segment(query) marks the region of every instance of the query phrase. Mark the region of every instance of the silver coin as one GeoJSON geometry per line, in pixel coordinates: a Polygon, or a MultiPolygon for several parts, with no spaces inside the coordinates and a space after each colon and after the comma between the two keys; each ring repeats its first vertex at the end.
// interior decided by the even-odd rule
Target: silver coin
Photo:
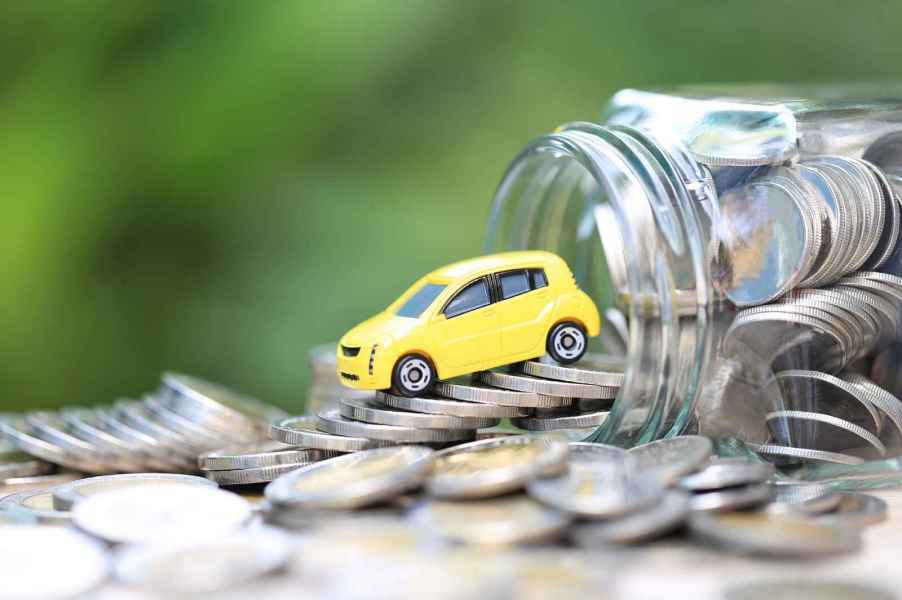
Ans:
{"type": "Polygon", "coordinates": [[[222,447],[231,443],[240,443],[246,440],[239,435],[228,435],[202,426],[202,424],[186,418],[167,407],[164,401],[152,395],[143,397],[142,402],[153,420],[188,439],[197,447],[211,449],[222,447]]]}
{"type": "Polygon", "coordinates": [[[856,289],[867,291],[880,296],[885,300],[895,306],[902,304],[902,289],[884,281],[870,277],[868,272],[857,272],[843,278],[836,283],[837,287],[849,287],[856,289]]]}
{"type": "Polygon", "coordinates": [[[120,399],[114,402],[111,412],[114,416],[136,429],[158,440],[161,444],[175,453],[189,457],[196,457],[203,449],[188,438],[154,420],[152,415],[143,404],[137,401],[120,399]]]}
{"type": "Polygon", "coordinates": [[[221,535],[239,528],[247,523],[253,514],[251,505],[242,497],[227,491],[199,485],[178,485],[154,487],[132,487],[107,491],[90,496],[76,503],[71,513],[73,522],[79,529],[108,542],[139,544],[162,542],[177,539],[186,541],[221,535]]]}
{"type": "Polygon", "coordinates": [[[166,594],[210,594],[221,592],[272,572],[286,564],[291,553],[292,544],[286,535],[274,529],[263,527],[255,528],[209,539],[188,542],[170,541],[166,543],[148,546],[127,548],[117,555],[114,567],[117,578],[125,584],[166,594]]]}
{"type": "MultiPolygon", "coordinates": [[[[126,455],[118,455],[105,450],[101,447],[75,436],[68,432],[66,422],[54,413],[40,411],[26,414],[25,419],[35,433],[44,439],[65,449],[71,454],[77,456],[86,464],[92,464],[102,468],[103,472],[111,472],[121,470],[128,470],[136,464],[126,455]]],[[[91,469],[82,468],[81,470],[86,471],[91,469]]]]}
{"type": "Polygon", "coordinates": [[[775,421],[784,423],[788,420],[799,420],[809,422],[816,422],[831,426],[847,432],[871,445],[881,456],[885,456],[887,447],[874,435],[862,427],[850,422],[828,414],[806,411],[782,410],[766,413],[765,418],[768,422],[775,421]]]}
{"type": "Polygon", "coordinates": [[[505,496],[505,497],[464,502],[452,502],[437,500],[425,501],[412,511],[411,520],[441,539],[453,543],[489,545],[501,545],[543,542],[560,537],[570,522],[570,517],[523,496],[505,496]]]}
{"type": "Polygon", "coordinates": [[[13,493],[0,500],[0,512],[9,512],[24,515],[41,523],[68,523],[70,516],[68,512],[55,509],[53,505],[52,490],[44,489],[37,489],[13,493]]]}
{"type": "Polygon", "coordinates": [[[870,271],[878,269],[884,265],[893,254],[899,239],[899,229],[902,224],[902,207],[892,187],[883,172],[870,162],[861,161],[868,167],[880,186],[880,195],[886,215],[886,223],[881,231],[877,245],[866,262],[861,266],[861,270],[870,271]]]}
{"type": "MultiPolygon", "coordinates": [[[[790,323],[804,327],[809,327],[817,331],[827,333],[836,340],[836,352],[832,353],[833,347],[829,346],[814,354],[812,358],[813,366],[829,371],[833,365],[843,366],[849,362],[855,353],[855,342],[854,335],[847,328],[844,323],[821,309],[795,304],[769,304],[769,305],[744,309],[730,328],[736,327],[737,321],[758,317],[762,317],[779,322],[790,323]]],[[[760,341],[772,347],[772,343],[762,337],[760,341]]],[[[788,349],[777,346],[778,350],[782,352],[788,349]]],[[[758,330],[759,335],[764,331],[758,330]]]]}
{"type": "Polygon", "coordinates": [[[95,411],[89,409],[73,407],[66,407],[59,412],[59,416],[74,434],[98,447],[119,457],[118,461],[120,465],[128,467],[122,470],[131,471],[143,471],[153,469],[155,463],[140,445],[129,440],[118,437],[106,429],[105,425],[95,411]]]}
{"type": "Polygon", "coordinates": [[[571,532],[571,536],[578,546],[585,548],[597,548],[617,544],[633,544],[646,542],[663,536],[683,526],[690,513],[690,504],[689,497],[684,491],[670,490],[663,494],[658,501],[646,507],[612,520],[595,522],[579,525],[571,532]]]}
{"type": "MultiPolygon", "coordinates": [[[[849,404],[865,410],[875,432],[881,429],[880,415],[872,403],[868,394],[862,391],[860,386],[845,381],[833,375],[817,371],[793,369],[781,371],[775,374],[775,379],[779,381],[794,380],[810,380],[818,382],[818,385],[828,385],[831,392],[840,391],[846,395],[842,398],[849,404]]],[[[811,405],[807,398],[803,398],[801,403],[796,406],[800,408],[809,408],[811,405]]]]}
{"type": "Polygon", "coordinates": [[[265,488],[265,498],[274,505],[308,509],[350,509],[374,504],[396,497],[421,486],[433,467],[434,451],[416,445],[367,450],[318,462],[279,477],[265,488]]]}
{"type": "Polygon", "coordinates": [[[666,485],[672,485],[681,477],[699,468],[708,461],[713,451],[713,446],[709,438],[701,436],[682,436],[650,442],[630,449],[629,453],[638,459],[637,468],[648,473],[652,474],[666,485]]]}
{"type": "Polygon", "coordinates": [[[318,415],[317,426],[320,430],[331,434],[401,443],[415,443],[448,442],[470,439],[476,435],[473,430],[435,429],[416,428],[367,423],[344,418],[337,410],[330,410],[318,415]]]}
{"type": "Polygon", "coordinates": [[[55,474],[24,477],[11,478],[0,481],[0,498],[14,493],[28,490],[45,489],[50,489],[69,482],[81,478],[82,474],[74,472],[60,472],[55,474]]]}
{"type": "Polygon", "coordinates": [[[847,339],[832,323],[804,315],[770,309],[756,314],[745,314],[743,310],[731,324],[725,335],[724,347],[730,352],[742,355],[743,349],[748,349],[767,362],[771,362],[786,350],[797,348],[811,349],[808,353],[815,367],[834,370],[838,369],[845,364],[849,351],[847,339]],[[776,335],[783,335],[786,339],[776,340],[776,335]]]}
{"type": "Polygon", "coordinates": [[[859,583],[843,581],[800,580],[796,578],[790,579],[772,579],[764,581],[742,584],[729,588],[724,595],[725,600],[851,600],[896,600],[896,594],[888,590],[859,583]]]}
{"type": "Polygon", "coordinates": [[[804,557],[847,553],[857,550],[861,545],[861,537],[854,529],[837,525],[820,524],[811,521],[771,515],[765,512],[736,512],[727,514],[707,513],[697,513],[690,516],[689,527],[693,535],[731,550],[749,554],[771,556],[804,557]]]}
{"type": "Polygon", "coordinates": [[[34,599],[88,597],[108,576],[109,558],[107,549],[101,544],[68,528],[36,524],[32,525],[0,525],[0,537],[5,541],[0,547],[0,579],[3,583],[2,593],[5,598],[34,599]]]}
{"type": "Polygon", "coordinates": [[[598,444],[571,444],[567,472],[557,477],[546,477],[528,482],[527,489],[529,495],[543,503],[565,513],[584,518],[614,518],[648,506],[659,500],[663,492],[660,482],[651,476],[635,476],[637,459],[621,449],[598,444]]]}
{"type": "Polygon", "coordinates": [[[239,393],[224,386],[195,377],[176,373],[164,373],[162,380],[163,399],[171,409],[185,417],[192,418],[214,429],[227,433],[241,431],[243,435],[264,432],[270,423],[288,416],[281,410],[265,404],[254,398],[239,393]]]}
{"type": "Polygon", "coordinates": [[[528,375],[561,381],[594,385],[605,387],[619,387],[624,383],[624,358],[588,353],[576,363],[564,366],[557,363],[547,356],[535,361],[528,361],[522,364],[522,372],[528,375]]]}
{"type": "Polygon", "coordinates": [[[572,414],[563,413],[555,415],[512,418],[511,424],[522,429],[530,431],[550,431],[566,429],[576,429],[596,427],[604,423],[609,415],[607,410],[572,414]]]}
{"type": "Polygon", "coordinates": [[[232,486],[268,483],[281,476],[311,464],[316,461],[308,461],[303,463],[287,464],[260,467],[225,470],[215,470],[205,471],[205,476],[220,485],[225,486],[232,486]]]}
{"type": "Polygon", "coordinates": [[[678,483],[679,487],[688,491],[706,491],[766,482],[774,473],[774,468],[772,464],[742,460],[720,459],[711,462],[698,472],[684,476],[678,483]]]}
{"type": "Polygon", "coordinates": [[[839,464],[852,465],[862,464],[865,460],[859,457],[840,453],[804,448],[798,448],[773,444],[747,444],[750,448],[759,454],[767,456],[775,456],[801,459],[807,461],[839,464]]]}
{"type": "Polygon", "coordinates": [[[407,411],[470,418],[488,418],[492,419],[527,416],[531,412],[524,408],[439,398],[417,397],[412,398],[379,392],[376,399],[386,406],[407,411]]]}
{"type": "Polygon", "coordinates": [[[489,385],[516,391],[571,398],[600,399],[611,399],[616,396],[617,388],[549,380],[535,377],[492,371],[485,371],[478,374],[481,381],[489,385]]]}
{"type": "Polygon", "coordinates": [[[231,446],[203,454],[198,457],[199,468],[206,471],[244,469],[275,466],[289,464],[299,464],[312,462],[324,458],[325,454],[321,450],[308,448],[300,448],[271,440],[248,444],[231,446]]]}
{"type": "Polygon", "coordinates": [[[85,478],[62,485],[52,491],[53,506],[56,510],[69,511],[78,502],[87,497],[110,490],[139,487],[146,489],[152,487],[164,487],[180,485],[197,485],[216,488],[215,484],[201,477],[189,475],[158,473],[139,473],[135,474],[120,474],[85,478]]]}
{"type": "Polygon", "coordinates": [[[107,472],[109,467],[105,464],[88,462],[81,456],[71,453],[67,448],[50,442],[38,437],[30,426],[25,421],[23,417],[6,415],[0,418],[0,433],[15,443],[20,449],[33,456],[70,469],[95,473],[107,472]]]}
{"type": "Polygon", "coordinates": [[[187,457],[173,452],[165,445],[153,437],[133,427],[120,418],[109,409],[96,409],[95,413],[99,421],[106,430],[116,437],[139,448],[145,456],[144,461],[148,468],[164,471],[193,471],[196,467],[196,461],[189,461],[187,457]]]}
{"type": "Polygon", "coordinates": [[[860,528],[886,521],[888,511],[887,504],[884,500],[868,494],[847,492],[841,492],[839,502],[835,510],[812,517],[816,522],[829,524],[838,523],[853,527],[860,528]]]}
{"type": "Polygon", "coordinates": [[[346,418],[367,423],[415,428],[434,429],[456,429],[460,430],[496,426],[500,420],[496,418],[474,417],[459,417],[446,415],[421,413],[394,409],[389,408],[377,400],[366,400],[350,398],[341,398],[339,405],[339,410],[341,415],[346,418]]]}
{"type": "Polygon", "coordinates": [[[845,372],[839,375],[845,381],[862,389],[867,395],[868,400],[892,422],[898,432],[902,437],[902,401],[880,387],[866,377],[858,373],[850,372],[845,372]]]}
{"type": "Polygon", "coordinates": [[[826,484],[794,484],[790,485],[776,485],[774,499],[767,507],[768,511],[774,513],[784,513],[808,515],[813,515],[825,513],[835,510],[839,505],[842,497],[839,493],[832,491],[826,484]]]}
{"type": "Polygon", "coordinates": [[[725,284],[726,296],[739,307],[763,304],[773,300],[793,288],[807,276],[816,256],[819,245],[815,246],[815,222],[804,193],[792,186],[765,176],[744,187],[720,195],[720,209],[723,216],[720,236],[729,259],[729,277],[725,284]]]}
{"type": "Polygon", "coordinates": [[[476,440],[477,441],[502,437],[510,437],[522,435],[522,432],[514,429],[509,429],[504,426],[496,426],[496,427],[484,429],[477,431],[476,440]]]}
{"type": "Polygon", "coordinates": [[[483,385],[475,382],[463,384],[451,381],[440,381],[435,384],[434,392],[438,395],[457,400],[494,405],[527,408],[547,408],[572,405],[573,399],[505,389],[483,385]]]}
{"type": "Polygon", "coordinates": [[[448,448],[437,453],[435,467],[425,486],[430,495],[443,498],[460,499],[484,498],[503,494],[523,488],[529,482],[537,478],[561,472],[566,468],[569,449],[566,442],[555,438],[537,438],[525,436],[516,436],[488,439],[448,448]]]}
{"type": "Polygon", "coordinates": [[[799,173],[818,193],[818,199],[825,209],[826,219],[824,226],[826,235],[816,262],[809,275],[800,285],[813,287],[835,279],[844,265],[842,259],[851,242],[852,232],[848,225],[849,218],[847,206],[839,198],[841,191],[826,171],[817,166],[799,163],[799,173]]]}
{"type": "MultiPolygon", "coordinates": [[[[292,445],[339,452],[353,452],[392,445],[390,442],[359,437],[351,437],[331,434],[323,432],[317,429],[318,417],[310,416],[299,416],[286,418],[271,425],[270,436],[273,440],[292,445]]],[[[336,415],[338,409],[333,409],[336,415]]]]}
{"type": "Polygon", "coordinates": [[[8,451],[4,452],[0,452],[0,480],[19,477],[24,477],[48,474],[52,471],[54,467],[51,463],[35,458],[26,453],[17,451],[8,451]]]}
{"type": "Polygon", "coordinates": [[[745,486],[737,487],[702,493],[697,493],[692,496],[690,504],[693,511],[717,512],[723,512],[749,508],[765,504],[771,499],[773,491],[770,484],[754,484],[745,486]]]}

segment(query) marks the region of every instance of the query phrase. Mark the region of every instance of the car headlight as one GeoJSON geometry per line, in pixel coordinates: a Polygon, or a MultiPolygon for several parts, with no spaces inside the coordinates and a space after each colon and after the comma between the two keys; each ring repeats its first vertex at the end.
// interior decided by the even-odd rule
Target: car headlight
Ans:
{"type": "Polygon", "coordinates": [[[371,348],[368,364],[368,374],[373,377],[374,371],[376,354],[379,347],[379,343],[374,343],[371,348]]]}

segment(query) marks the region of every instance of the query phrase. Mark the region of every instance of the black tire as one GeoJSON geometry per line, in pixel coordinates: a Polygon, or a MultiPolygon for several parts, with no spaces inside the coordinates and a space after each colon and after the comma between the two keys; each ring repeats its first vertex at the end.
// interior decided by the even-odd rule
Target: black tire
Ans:
{"type": "Polygon", "coordinates": [[[393,388],[399,394],[408,397],[415,397],[425,395],[431,392],[437,380],[436,372],[431,362],[426,357],[416,354],[405,355],[398,360],[393,370],[392,378],[393,388]]]}
{"type": "Polygon", "coordinates": [[[577,323],[570,321],[565,321],[554,326],[550,331],[547,338],[546,349],[551,358],[561,364],[572,364],[581,359],[587,350],[587,336],[584,328],[577,323]]]}

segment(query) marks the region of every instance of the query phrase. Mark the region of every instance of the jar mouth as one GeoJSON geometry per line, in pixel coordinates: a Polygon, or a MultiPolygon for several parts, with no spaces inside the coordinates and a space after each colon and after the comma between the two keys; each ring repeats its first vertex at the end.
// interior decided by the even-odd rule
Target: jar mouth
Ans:
{"type": "Polygon", "coordinates": [[[692,428],[695,404],[711,344],[712,290],[710,268],[712,229],[716,205],[711,177],[678,145],[659,141],[636,129],[575,123],[533,141],[513,160],[496,193],[487,229],[486,250],[490,252],[520,249],[541,249],[557,253],[568,262],[580,287],[594,299],[603,317],[603,338],[590,344],[597,351],[605,341],[605,330],[617,330],[618,312],[629,323],[624,347],[626,368],[624,382],[605,423],[589,438],[593,441],[628,446],[682,433],[692,428]]]}

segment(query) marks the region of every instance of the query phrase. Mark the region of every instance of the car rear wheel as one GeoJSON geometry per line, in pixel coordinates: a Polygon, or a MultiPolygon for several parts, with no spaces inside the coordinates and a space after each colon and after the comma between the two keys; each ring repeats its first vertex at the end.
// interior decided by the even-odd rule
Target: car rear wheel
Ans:
{"type": "Polygon", "coordinates": [[[546,348],[550,356],[557,362],[563,364],[570,364],[576,362],[585,354],[587,347],[587,338],[585,330],[579,324],[572,322],[562,322],[552,328],[548,335],[546,348]]]}
{"type": "Polygon", "coordinates": [[[393,374],[393,385],[395,390],[404,396],[413,397],[430,392],[434,386],[436,379],[435,371],[430,361],[421,355],[408,355],[401,358],[396,364],[393,374]]]}

